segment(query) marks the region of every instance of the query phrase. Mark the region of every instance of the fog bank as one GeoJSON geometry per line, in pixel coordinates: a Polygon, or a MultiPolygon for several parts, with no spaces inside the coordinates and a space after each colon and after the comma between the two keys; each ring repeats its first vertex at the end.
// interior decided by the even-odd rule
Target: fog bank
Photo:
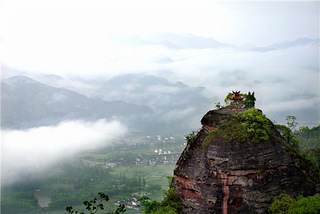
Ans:
{"type": "Polygon", "coordinates": [[[73,156],[89,149],[95,149],[106,146],[122,136],[126,133],[127,128],[117,121],[107,121],[102,119],[94,122],[76,121],[68,121],[62,122],[56,126],[46,126],[34,128],[26,130],[1,130],[1,134],[2,142],[1,146],[2,166],[1,174],[2,178],[2,185],[6,185],[21,180],[23,175],[31,175],[42,171],[43,170],[48,169],[57,162],[73,156]]]}

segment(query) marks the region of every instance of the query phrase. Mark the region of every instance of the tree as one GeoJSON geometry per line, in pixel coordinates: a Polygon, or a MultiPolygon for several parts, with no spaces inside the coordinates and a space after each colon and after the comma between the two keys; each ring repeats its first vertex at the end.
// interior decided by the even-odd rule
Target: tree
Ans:
{"type": "Polygon", "coordinates": [[[296,117],[292,115],[288,115],[286,118],[287,123],[286,123],[288,128],[292,131],[293,131],[298,124],[298,122],[296,122],[296,117]]]}
{"type": "Polygon", "coordinates": [[[137,200],[140,201],[140,206],[144,207],[143,208],[144,213],[152,213],[156,212],[159,208],[161,203],[156,201],[156,200],[151,201],[149,197],[145,196],[144,196],[137,200]]]}
{"type": "Polygon", "coordinates": [[[288,115],[286,118],[287,123],[286,127],[285,125],[276,125],[276,127],[282,136],[283,137],[285,138],[288,144],[296,148],[297,149],[299,149],[299,142],[296,138],[296,137],[293,133],[293,131],[298,124],[296,121],[296,117],[292,115],[288,115]]]}
{"type": "MultiPolygon", "coordinates": [[[[84,201],[83,204],[85,205],[85,209],[91,214],[94,214],[98,212],[98,210],[103,210],[104,208],[103,201],[109,201],[109,196],[101,192],[99,192],[98,195],[100,196],[100,200],[98,202],[97,200],[99,199],[95,198],[89,201],[84,201]]],[[[120,204],[116,210],[114,211],[116,212],[108,213],[105,214],[120,214],[125,212],[126,211],[125,206],[124,204],[120,204]]],[[[84,212],[74,211],[72,206],[67,206],[65,210],[66,210],[68,214],[75,213],[84,214],[84,212]]]]}
{"type": "Polygon", "coordinates": [[[254,95],[254,92],[251,93],[249,90],[248,94],[244,95],[244,99],[243,103],[245,108],[250,108],[255,107],[255,103],[256,99],[254,95]]]}

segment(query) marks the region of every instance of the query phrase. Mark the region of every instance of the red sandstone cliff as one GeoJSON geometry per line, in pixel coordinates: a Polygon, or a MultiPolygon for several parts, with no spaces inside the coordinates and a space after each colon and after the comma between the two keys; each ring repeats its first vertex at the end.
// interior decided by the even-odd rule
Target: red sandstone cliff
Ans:
{"type": "Polygon", "coordinates": [[[205,153],[202,144],[212,129],[219,128],[221,121],[226,121],[230,119],[232,115],[244,110],[221,109],[209,111],[201,121],[203,127],[197,134],[193,141],[189,143],[181,155],[174,171],[174,176],[173,185],[176,189],[176,192],[181,199],[183,206],[183,213],[221,213],[225,214],[230,213],[265,213],[275,197],[284,192],[290,195],[295,196],[301,194],[306,196],[315,194],[319,189],[319,180],[315,168],[311,165],[306,165],[302,157],[288,147],[274,126],[270,127],[272,134],[267,141],[256,144],[251,144],[235,140],[228,142],[222,139],[215,138],[209,143],[205,153]]]}

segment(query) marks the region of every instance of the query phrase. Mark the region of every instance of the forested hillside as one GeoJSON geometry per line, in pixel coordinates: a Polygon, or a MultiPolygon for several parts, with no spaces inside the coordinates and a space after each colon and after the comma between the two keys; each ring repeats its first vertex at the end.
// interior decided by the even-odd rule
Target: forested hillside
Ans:
{"type": "Polygon", "coordinates": [[[300,130],[295,132],[295,134],[300,141],[301,141],[301,145],[304,150],[315,149],[320,147],[320,125],[317,126],[310,129],[309,127],[301,127],[300,130]]]}
{"type": "Polygon", "coordinates": [[[294,134],[296,136],[300,143],[300,147],[301,151],[307,155],[319,168],[320,166],[320,125],[317,126],[312,128],[311,129],[307,127],[301,127],[299,131],[295,131],[294,134]]]}

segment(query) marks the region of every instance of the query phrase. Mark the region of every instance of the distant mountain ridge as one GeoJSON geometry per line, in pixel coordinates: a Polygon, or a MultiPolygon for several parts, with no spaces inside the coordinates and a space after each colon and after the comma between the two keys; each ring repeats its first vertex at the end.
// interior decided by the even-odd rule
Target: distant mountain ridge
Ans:
{"type": "Polygon", "coordinates": [[[256,51],[260,51],[262,52],[275,50],[284,49],[293,48],[293,47],[310,45],[315,46],[319,46],[320,44],[320,39],[301,38],[297,38],[296,40],[292,41],[287,41],[276,43],[263,47],[254,48],[253,50],[256,51]]]}
{"type": "MultiPolygon", "coordinates": [[[[203,109],[207,108],[211,104],[209,99],[205,98],[202,94],[203,88],[199,87],[192,88],[180,82],[172,83],[166,79],[150,75],[138,74],[121,75],[107,80],[100,79],[90,80],[85,83],[93,86],[92,96],[88,97],[78,92],[62,87],[55,87],[35,80],[29,77],[20,75],[1,80],[1,105],[2,109],[1,116],[2,119],[1,124],[2,128],[22,129],[47,125],[54,125],[62,121],[69,120],[87,120],[91,121],[103,118],[110,120],[116,119],[128,126],[132,130],[143,132],[182,129],[186,129],[190,128],[189,123],[185,123],[185,119],[194,117],[201,114],[203,109]]],[[[43,78],[47,83],[48,79],[61,81],[60,76],[48,77],[44,76],[43,78]]]]}
{"type": "Polygon", "coordinates": [[[74,91],[63,88],[56,88],[42,83],[25,76],[15,76],[1,81],[1,101],[2,109],[1,116],[2,120],[0,125],[5,128],[26,128],[31,126],[46,125],[54,124],[64,120],[82,119],[87,120],[93,120],[103,118],[109,119],[113,116],[127,116],[131,114],[139,115],[140,114],[146,114],[153,111],[147,106],[140,106],[119,101],[108,102],[98,99],[89,98],[74,91]]]}
{"type": "Polygon", "coordinates": [[[105,99],[106,100],[112,100],[118,97],[129,102],[140,104],[142,103],[154,108],[155,111],[161,109],[169,110],[178,108],[183,109],[191,105],[199,105],[199,100],[203,103],[207,103],[210,101],[203,96],[201,94],[204,89],[203,87],[189,87],[182,82],[172,83],[167,80],[167,79],[151,75],[137,74],[126,74],[117,76],[97,84],[97,96],[105,99]]]}
{"type": "Polygon", "coordinates": [[[183,34],[165,33],[154,34],[146,37],[145,38],[136,36],[125,37],[121,38],[117,37],[112,39],[117,43],[122,44],[141,46],[150,45],[161,45],[167,48],[172,49],[178,50],[185,49],[197,49],[220,48],[231,48],[236,46],[227,43],[223,43],[216,40],[210,37],[206,38],[198,36],[188,33],[183,34]]]}
{"type": "Polygon", "coordinates": [[[169,48],[178,49],[198,49],[219,48],[233,48],[236,46],[226,43],[220,42],[210,37],[206,38],[194,35],[189,33],[185,34],[178,35],[178,34],[167,33],[163,33],[161,34],[157,34],[153,35],[150,37],[151,39],[154,43],[163,45],[169,48]]]}
{"type": "MultiPolygon", "coordinates": [[[[169,49],[177,50],[190,49],[207,49],[228,48],[241,50],[242,48],[236,44],[231,44],[218,41],[211,37],[204,37],[198,36],[188,33],[184,34],[164,33],[158,33],[145,37],[141,37],[135,36],[119,38],[112,38],[117,43],[122,44],[139,46],[154,45],[160,45],[165,47],[169,49]]],[[[245,50],[252,51],[257,51],[262,52],[282,49],[286,49],[295,47],[299,46],[314,45],[319,46],[320,43],[320,39],[315,39],[303,37],[294,40],[288,41],[280,41],[269,45],[249,48],[245,48],[245,50]]]]}

